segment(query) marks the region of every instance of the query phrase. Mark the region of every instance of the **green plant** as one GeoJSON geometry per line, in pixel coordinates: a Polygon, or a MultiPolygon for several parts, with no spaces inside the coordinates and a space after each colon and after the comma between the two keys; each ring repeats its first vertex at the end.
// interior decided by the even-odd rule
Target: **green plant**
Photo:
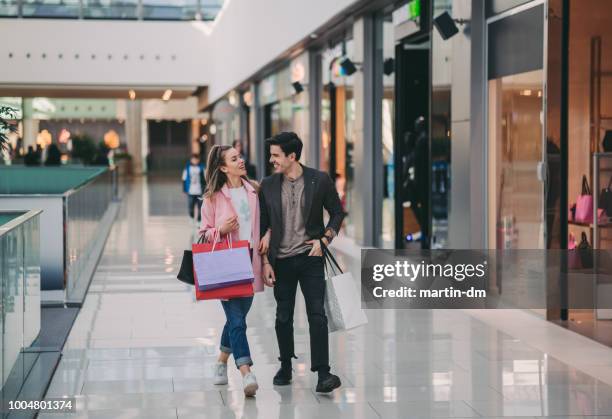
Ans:
{"type": "Polygon", "coordinates": [[[72,152],[72,156],[74,159],[78,159],[85,165],[91,165],[95,157],[97,151],[96,146],[94,142],[89,136],[85,135],[78,135],[73,137],[72,142],[73,148],[72,152]]]}
{"type": "Polygon", "coordinates": [[[17,125],[10,121],[17,117],[17,110],[11,107],[5,106],[0,106],[0,150],[9,150],[8,134],[17,132],[17,125]]]}

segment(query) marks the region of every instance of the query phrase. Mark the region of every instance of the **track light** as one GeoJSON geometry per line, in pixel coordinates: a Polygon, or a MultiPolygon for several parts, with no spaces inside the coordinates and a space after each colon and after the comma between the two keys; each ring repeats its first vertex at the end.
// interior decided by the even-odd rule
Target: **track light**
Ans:
{"type": "Polygon", "coordinates": [[[298,81],[296,81],[292,83],[292,85],[295,91],[295,94],[299,94],[300,93],[304,90],[303,85],[298,81]]]}
{"type": "Polygon", "coordinates": [[[465,19],[453,19],[449,13],[445,11],[433,20],[434,25],[438,31],[443,40],[447,40],[459,32],[459,30],[456,24],[463,25],[469,23],[469,20],[465,19]]]}
{"type": "Polygon", "coordinates": [[[353,74],[357,71],[357,69],[355,65],[349,57],[343,59],[340,63],[340,65],[346,75],[349,76],[353,74]]]}
{"type": "Polygon", "coordinates": [[[383,73],[388,76],[391,75],[394,71],[395,67],[395,63],[393,58],[388,58],[384,60],[383,67],[383,73]]]}

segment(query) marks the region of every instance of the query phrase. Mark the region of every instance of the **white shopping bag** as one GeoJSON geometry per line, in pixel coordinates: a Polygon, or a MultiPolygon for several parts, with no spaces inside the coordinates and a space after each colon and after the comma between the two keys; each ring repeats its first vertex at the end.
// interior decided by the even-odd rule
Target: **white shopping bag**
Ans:
{"type": "Polygon", "coordinates": [[[367,324],[367,318],[364,311],[361,307],[361,298],[355,281],[350,272],[342,273],[338,265],[328,249],[325,249],[327,262],[326,263],[327,279],[324,306],[328,320],[328,326],[329,332],[333,332],[343,330],[347,330],[367,324]],[[332,263],[336,265],[334,270],[332,263]],[[339,273],[332,272],[337,270],[339,273]]]}

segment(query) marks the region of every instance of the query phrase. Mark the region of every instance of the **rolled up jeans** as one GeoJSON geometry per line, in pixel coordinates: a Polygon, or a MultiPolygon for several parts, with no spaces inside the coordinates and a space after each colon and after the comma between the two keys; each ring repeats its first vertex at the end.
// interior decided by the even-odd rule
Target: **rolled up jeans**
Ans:
{"type": "Polygon", "coordinates": [[[241,297],[221,301],[226,317],[226,322],[222,332],[220,350],[229,354],[233,354],[237,369],[244,365],[252,366],[253,364],[250,354],[250,351],[246,334],[246,317],[253,301],[253,297],[241,297]]]}

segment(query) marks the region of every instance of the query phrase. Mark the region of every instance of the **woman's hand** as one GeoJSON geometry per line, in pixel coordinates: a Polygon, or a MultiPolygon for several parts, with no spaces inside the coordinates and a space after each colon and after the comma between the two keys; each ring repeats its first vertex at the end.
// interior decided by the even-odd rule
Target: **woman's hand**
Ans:
{"type": "Polygon", "coordinates": [[[269,229],[268,229],[265,235],[260,239],[259,248],[258,250],[260,255],[266,254],[268,252],[271,234],[271,230],[269,229]]]}
{"type": "Polygon", "coordinates": [[[229,218],[220,226],[219,230],[220,235],[224,235],[234,231],[238,230],[239,226],[238,220],[237,216],[233,216],[229,218]]]}
{"type": "Polygon", "coordinates": [[[263,266],[263,280],[265,285],[269,287],[273,287],[275,283],[276,280],[274,271],[270,263],[266,262],[265,262],[263,266]]]}

